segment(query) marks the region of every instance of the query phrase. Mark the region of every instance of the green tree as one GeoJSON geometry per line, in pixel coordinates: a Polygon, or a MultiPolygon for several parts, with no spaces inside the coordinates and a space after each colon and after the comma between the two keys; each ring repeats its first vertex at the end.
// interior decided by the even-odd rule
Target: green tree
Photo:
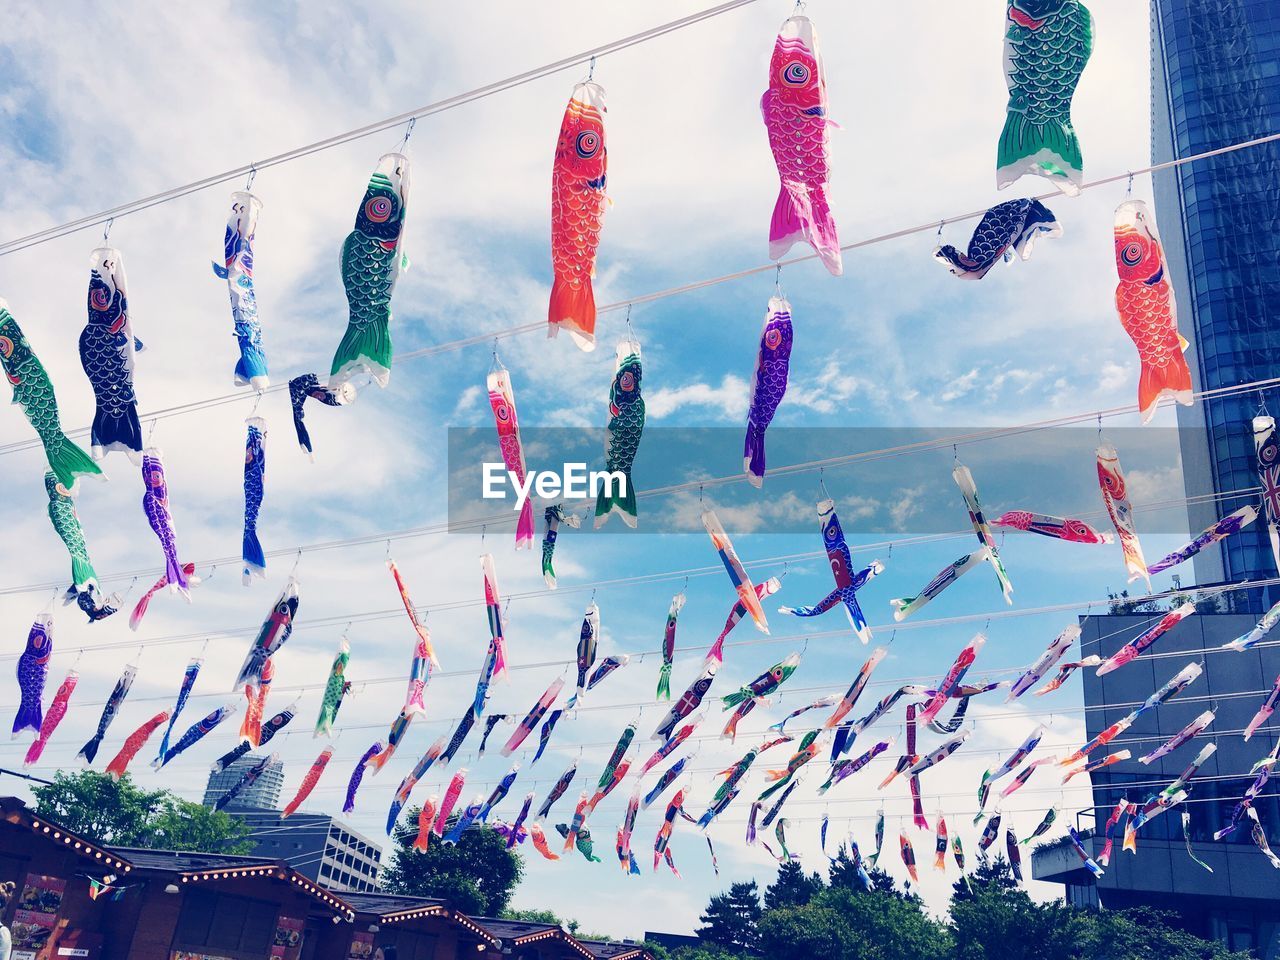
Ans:
{"type": "MultiPolygon", "coordinates": [[[[1005,888],[997,881],[978,880],[972,891],[953,897],[950,910],[957,960],[1078,960],[1095,955],[1082,952],[1080,945],[1088,933],[1089,915],[1072,909],[1059,902],[1035,904],[1023,890],[1005,888]]],[[[1143,958],[1161,955],[1144,953],[1143,958]]]]}
{"type": "Polygon", "coordinates": [[[990,889],[1009,891],[1020,889],[1013,877],[1010,866],[1002,854],[991,858],[979,858],[977,867],[969,873],[963,875],[952,884],[952,903],[965,902],[974,899],[980,891],[990,889]]]}
{"type": "Polygon", "coordinates": [[[819,892],[825,888],[824,882],[816,872],[806,875],[797,860],[792,859],[782,864],[773,883],[766,888],[764,895],[764,908],[769,911],[806,905],[819,892]]]}
{"type": "Polygon", "coordinates": [[[507,849],[506,842],[496,831],[476,828],[465,831],[456,845],[448,846],[434,839],[426,853],[413,850],[412,844],[417,832],[419,810],[415,808],[404,818],[394,837],[395,846],[383,877],[383,884],[388,892],[441,899],[467,915],[497,916],[506,908],[523,874],[523,861],[519,854],[507,849]]]}
{"type": "Polygon", "coordinates": [[[762,954],[772,960],[809,960],[815,956],[827,960],[949,960],[953,947],[948,929],[924,913],[919,901],[879,893],[859,894],[843,887],[820,891],[806,905],[767,911],[760,924],[760,945],[762,954]]]}
{"type": "Polygon", "coordinates": [[[758,932],[757,927],[762,915],[759,890],[755,881],[732,883],[728,892],[712,896],[700,920],[703,926],[695,932],[704,943],[735,951],[756,952],[758,943],[758,932]]]}
{"type": "Polygon", "coordinates": [[[866,889],[846,848],[843,844],[828,869],[828,882],[831,887],[851,890],[856,893],[876,892],[902,897],[909,896],[900,890],[892,876],[878,867],[867,868],[865,859],[863,865],[871,882],[871,891],[866,889]]]}
{"type": "Polygon", "coordinates": [[[52,783],[34,787],[37,813],[102,844],[173,850],[198,850],[227,853],[248,853],[255,845],[247,837],[251,829],[239,819],[183,799],[166,790],[147,791],[139,788],[127,774],[117,782],[109,776],[92,771],[57,772],[52,783]]]}
{"type": "Polygon", "coordinates": [[[1112,958],[1116,960],[1157,957],[1161,960],[1250,960],[1254,955],[1249,951],[1232,951],[1220,942],[1202,939],[1180,928],[1176,914],[1147,908],[1134,908],[1089,914],[1089,930],[1084,934],[1085,955],[1090,958],[1112,958]]]}

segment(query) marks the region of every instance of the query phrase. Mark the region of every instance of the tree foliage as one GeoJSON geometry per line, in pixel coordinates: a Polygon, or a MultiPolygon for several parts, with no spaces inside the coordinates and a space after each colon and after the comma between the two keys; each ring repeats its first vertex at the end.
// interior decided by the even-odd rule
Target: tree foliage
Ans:
{"type": "Polygon", "coordinates": [[[760,922],[760,941],[762,954],[772,960],[808,960],[814,956],[835,960],[944,960],[952,956],[952,941],[947,928],[924,913],[917,901],[877,892],[859,894],[844,887],[820,891],[806,905],[769,911],[760,922]]]}
{"type": "Polygon", "coordinates": [[[456,845],[447,846],[435,837],[424,854],[412,849],[420,809],[415,808],[401,821],[406,825],[397,829],[394,838],[395,846],[382,878],[384,888],[389,892],[405,895],[435,898],[447,901],[451,907],[467,914],[483,916],[498,916],[505,910],[523,874],[523,860],[515,851],[507,849],[505,841],[496,831],[476,828],[465,831],[456,845]]]}
{"type": "Polygon", "coordinates": [[[238,818],[181,798],[166,790],[143,791],[127,774],[118,782],[107,775],[92,771],[58,772],[50,785],[35,786],[36,812],[63,825],[68,829],[105,845],[174,850],[194,850],[238,854],[246,853],[254,849],[254,843],[246,838],[251,829],[238,818]]]}
{"type": "Polygon", "coordinates": [[[755,881],[733,883],[728,892],[713,896],[700,919],[703,926],[697,930],[697,936],[708,945],[744,952],[755,953],[758,946],[758,924],[762,915],[759,889],[755,881]]]}
{"type": "Polygon", "coordinates": [[[785,862],[779,868],[774,882],[767,887],[764,894],[764,907],[769,911],[806,905],[818,892],[824,889],[825,885],[822,879],[816,872],[806,875],[797,860],[792,859],[785,862]]]}

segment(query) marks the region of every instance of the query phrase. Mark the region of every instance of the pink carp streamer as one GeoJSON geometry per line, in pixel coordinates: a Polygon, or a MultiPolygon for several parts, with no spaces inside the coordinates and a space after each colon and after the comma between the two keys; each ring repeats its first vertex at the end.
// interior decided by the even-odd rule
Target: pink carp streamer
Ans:
{"type": "Polygon", "coordinates": [[[162,711],[145,722],[126,739],[120,751],[106,767],[106,774],[117,782],[126,774],[128,765],[155,731],[169,719],[169,711],[162,711]]]}
{"type": "Polygon", "coordinates": [[[305,801],[317,784],[333,755],[333,747],[325,747],[313,763],[304,777],[294,797],[284,809],[281,814],[282,820],[287,818],[297,811],[305,801]]]}

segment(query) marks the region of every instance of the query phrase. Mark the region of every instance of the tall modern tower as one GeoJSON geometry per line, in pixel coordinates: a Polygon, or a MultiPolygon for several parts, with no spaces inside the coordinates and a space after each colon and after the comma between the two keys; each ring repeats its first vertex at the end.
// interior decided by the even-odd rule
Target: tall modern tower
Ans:
{"type": "MultiPolygon", "coordinates": [[[[1181,332],[1191,343],[1189,363],[1197,392],[1280,376],[1280,143],[1271,143],[1180,166],[1155,175],[1156,214],[1177,299],[1181,332]]],[[[1151,0],[1152,152],[1156,164],[1280,132],[1280,4],[1273,0],[1151,0]]],[[[1280,414],[1280,388],[1261,396],[1255,393],[1208,400],[1178,411],[1186,496],[1220,495],[1188,508],[1192,534],[1257,497],[1223,496],[1257,485],[1251,421],[1264,399],[1273,415],[1280,414]]],[[[1202,584],[1277,576],[1263,524],[1255,524],[1195,558],[1196,580],[1202,584]]],[[[1280,599],[1280,590],[1273,587],[1242,600],[1234,609],[1251,611],[1280,599]]]]}

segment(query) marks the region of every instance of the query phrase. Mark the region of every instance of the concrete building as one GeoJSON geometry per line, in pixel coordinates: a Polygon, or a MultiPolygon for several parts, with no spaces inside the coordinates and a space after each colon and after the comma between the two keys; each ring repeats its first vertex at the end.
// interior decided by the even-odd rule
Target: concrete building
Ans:
{"type": "MultiPolygon", "coordinates": [[[[1156,215],[1178,304],[1180,330],[1191,343],[1188,359],[1197,392],[1280,376],[1280,162],[1280,143],[1271,143],[1183,165],[1154,175],[1156,215]]],[[[1152,158],[1156,164],[1280,132],[1280,6],[1272,0],[1151,0],[1152,158]]],[[[1251,419],[1259,408],[1259,394],[1213,398],[1178,410],[1185,486],[1188,497],[1215,492],[1222,498],[1190,507],[1191,530],[1198,533],[1223,515],[1256,500],[1256,496],[1222,496],[1257,486],[1251,419]]],[[[1202,584],[1276,577],[1276,568],[1262,523],[1257,524],[1200,553],[1195,560],[1196,581],[1202,584]]],[[[1258,612],[1280,599],[1279,587],[1234,596],[1235,610],[1258,612]]],[[[1273,415],[1280,412],[1280,390],[1264,393],[1273,415]]]]}
{"type": "MultiPolygon", "coordinates": [[[[1222,645],[1249,631],[1257,620],[1253,615],[1203,613],[1181,621],[1140,658],[1101,678],[1092,670],[1083,671],[1087,738],[1092,738],[1130,712],[1188,664],[1201,663],[1203,673],[1175,697],[1140,718],[1089,759],[1128,749],[1133,758],[1092,774],[1093,807],[1078,816],[1077,828],[1087,832],[1085,846],[1097,860],[1105,844],[1100,832],[1114,807],[1124,798],[1140,805],[1183,772],[1204,745],[1213,741],[1217,748],[1191,781],[1187,802],[1149,821],[1137,834],[1137,855],[1122,852],[1119,833],[1105,875],[1096,881],[1066,841],[1036,849],[1031,861],[1034,879],[1065,884],[1067,901],[1077,906],[1116,909],[1142,905],[1173,911],[1194,934],[1224,941],[1233,949],[1254,949],[1263,960],[1280,958],[1280,875],[1252,842],[1247,823],[1229,838],[1215,843],[1212,834],[1230,821],[1232,810],[1254,778],[1249,769],[1276,746],[1280,722],[1265,722],[1246,744],[1241,734],[1269,693],[1280,669],[1280,646],[1263,644],[1245,652],[1223,651],[1222,645]],[[1202,712],[1216,710],[1214,722],[1203,734],[1162,758],[1143,765],[1139,759],[1166,742],[1202,712]],[[1211,874],[1189,859],[1182,829],[1182,812],[1191,814],[1190,839],[1196,855],[1214,869],[1211,874]]],[[[1081,653],[1107,657],[1155,622],[1151,614],[1082,618],[1081,653]]],[[[1273,846],[1280,847],[1280,806],[1272,788],[1264,790],[1254,806],[1273,846]]]]}
{"type": "MultiPolygon", "coordinates": [[[[271,810],[277,806],[284,779],[282,761],[277,761],[269,764],[262,774],[254,783],[247,787],[234,799],[233,806],[243,808],[253,808],[271,810]]],[[[247,771],[264,758],[264,754],[249,753],[234,762],[223,771],[210,773],[202,802],[206,806],[212,807],[221,797],[238,783],[247,771]]]]}
{"type": "Polygon", "coordinates": [[[334,890],[360,892],[377,892],[382,848],[329,815],[297,813],[282,821],[278,811],[246,808],[233,805],[226,811],[246,821],[252,829],[251,839],[256,843],[253,854],[282,860],[303,875],[334,890]]]}

